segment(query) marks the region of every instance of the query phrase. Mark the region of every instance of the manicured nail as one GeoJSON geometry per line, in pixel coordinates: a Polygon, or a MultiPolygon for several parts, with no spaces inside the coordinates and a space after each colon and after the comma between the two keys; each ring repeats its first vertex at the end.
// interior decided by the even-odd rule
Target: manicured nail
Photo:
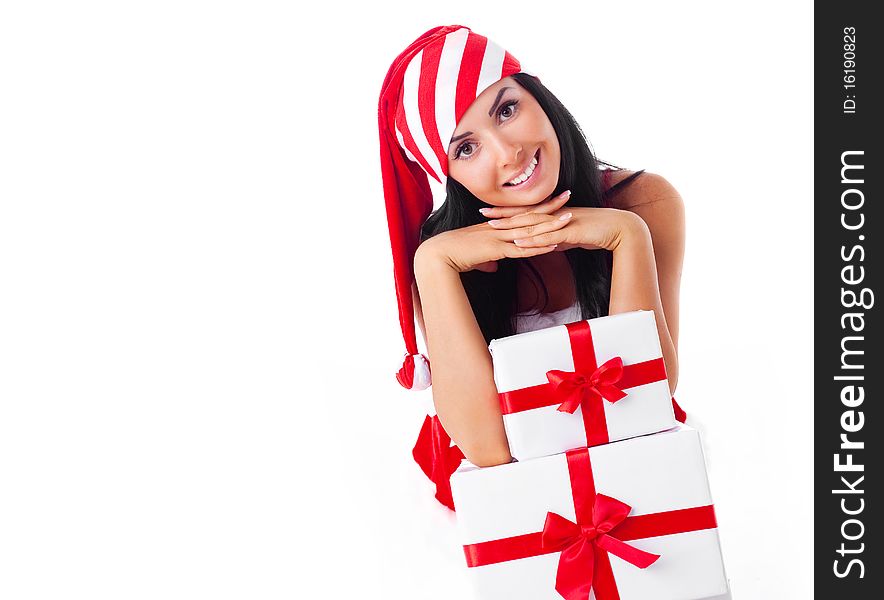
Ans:
{"type": "Polygon", "coordinates": [[[500,220],[493,219],[488,221],[488,224],[494,226],[498,225],[500,222],[500,220]]]}
{"type": "Polygon", "coordinates": [[[569,196],[570,196],[571,192],[570,190],[566,190],[557,197],[559,198],[563,198],[569,196]]]}
{"type": "Polygon", "coordinates": [[[513,242],[517,245],[518,245],[525,242],[527,240],[523,239],[517,239],[513,242]]]}
{"type": "Polygon", "coordinates": [[[569,212],[560,216],[559,219],[560,221],[564,221],[570,219],[572,215],[573,214],[569,212]]]}
{"type": "Polygon", "coordinates": [[[481,214],[486,215],[490,208],[485,207],[487,208],[480,208],[479,211],[481,214]]]}

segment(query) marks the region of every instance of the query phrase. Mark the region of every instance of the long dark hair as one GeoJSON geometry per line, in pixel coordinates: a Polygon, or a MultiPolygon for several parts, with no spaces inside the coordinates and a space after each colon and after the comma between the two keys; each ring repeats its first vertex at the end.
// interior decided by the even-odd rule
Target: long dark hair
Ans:
{"type": "MultiPolygon", "coordinates": [[[[511,77],[535,98],[549,119],[556,133],[561,151],[559,178],[553,196],[571,189],[570,207],[608,207],[602,186],[598,164],[608,164],[596,159],[582,130],[572,115],[552,93],[534,76],[518,73],[511,77]]],[[[517,275],[519,266],[530,270],[544,297],[544,309],[549,301],[549,294],[537,270],[527,260],[501,259],[496,272],[490,273],[474,270],[461,274],[461,280],[480,328],[486,341],[511,335],[515,332],[514,316],[517,309],[517,275]]],[[[564,251],[571,268],[582,320],[607,315],[610,297],[611,259],[609,251],[574,248],[564,251]]],[[[421,231],[421,241],[443,232],[477,224],[486,220],[477,209],[488,206],[450,176],[447,181],[445,202],[425,221],[421,231]]]]}

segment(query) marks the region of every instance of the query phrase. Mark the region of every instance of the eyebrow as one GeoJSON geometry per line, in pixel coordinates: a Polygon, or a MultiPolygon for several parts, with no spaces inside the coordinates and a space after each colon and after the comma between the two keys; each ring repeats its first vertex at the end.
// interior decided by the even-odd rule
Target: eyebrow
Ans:
{"type": "MultiPolygon", "coordinates": [[[[488,113],[490,117],[496,109],[499,103],[504,92],[509,89],[514,89],[511,87],[505,87],[500,89],[492,106],[488,113]]],[[[452,137],[450,141],[449,145],[463,138],[473,134],[472,130],[464,133],[457,136],[452,137]]]]}
{"type": "Polygon", "coordinates": [[[473,134],[472,130],[451,138],[450,144],[455,142],[463,138],[473,134]]]}
{"type": "Polygon", "coordinates": [[[509,89],[513,89],[510,87],[505,87],[500,89],[494,102],[494,103],[489,111],[489,117],[493,114],[497,107],[504,92],[509,89]]]}

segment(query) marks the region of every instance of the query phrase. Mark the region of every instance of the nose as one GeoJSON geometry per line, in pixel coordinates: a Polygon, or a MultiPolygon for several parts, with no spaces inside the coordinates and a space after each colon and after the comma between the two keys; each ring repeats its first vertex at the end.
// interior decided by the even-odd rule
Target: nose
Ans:
{"type": "Polygon", "coordinates": [[[523,151],[522,145],[513,141],[509,140],[502,136],[497,135],[492,138],[492,145],[494,148],[498,166],[501,170],[510,170],[514,167],[519,165],[522,159],[523,151]]]}

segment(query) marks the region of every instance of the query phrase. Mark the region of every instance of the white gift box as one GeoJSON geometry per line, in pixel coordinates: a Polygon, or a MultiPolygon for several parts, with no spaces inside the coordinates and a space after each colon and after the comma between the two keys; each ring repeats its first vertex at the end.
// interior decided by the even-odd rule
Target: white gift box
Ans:
{"type": "MultiPolygon", "coordinates": [[[[542,458],[480,469],[465,462],[451,478],[459,536],[464,547],[469,567],[479,598],[486,600],[560,600],[562,596],[555,590],[561,551],[541,553],[518,548],[532,545],[532,536],[542,532],[549,512],[555,513],[574,523],[577,519],[576,497],[582,494],[584,503],[586,479],[593,482],[595,494],[609,496],[632,507],[626,522],[609,532],[612,537],[623,537],[631,547],[661,556],[652,564],[643,569],[609,553],[610,570],[621,600],[695,600],[728,594],[728,589],[700,440],[697,431],[685,426],[666,432],[542,458]],[[617,532],[628,530],[628,520],[648,522],[673,515],[680,525],[661,535],[639,537],[651,533],[662,533],[658,526],[652,526],[637,538],[617,532]],[[586,456],[587,473],[578,474],[573,487],[574,468],[571,459],[586,456]],[[488,552],[506,555],[515,544],[517,558],[510,560],[488,559],[488,552]]],[[[595,585],[589,599],[606,600],[610,595],[597,593],[595,585]]],[[[585,518],[578,526],[587,526],[585,518]]]]}
{"type": "Polygon", "coordinates": [[[576,448],[596,445],[662,431],[677,426],[653,311],[634,311],[520,334],[491,341],[489,347],[493,361],[494,378],[500,397],[505,427],[512,456],[520,460],[552,455],[576,448]],[[559,410],[561,394],[557,393],[548,376],[549,371],[574,372],[588,381],[595,369],[616,357],[621,359],[624,366],[624,380],[613,384],[626,393],[625,397],[612,401],[598,397],[588,405],[584,403],[572,413],[559,410]]]}

